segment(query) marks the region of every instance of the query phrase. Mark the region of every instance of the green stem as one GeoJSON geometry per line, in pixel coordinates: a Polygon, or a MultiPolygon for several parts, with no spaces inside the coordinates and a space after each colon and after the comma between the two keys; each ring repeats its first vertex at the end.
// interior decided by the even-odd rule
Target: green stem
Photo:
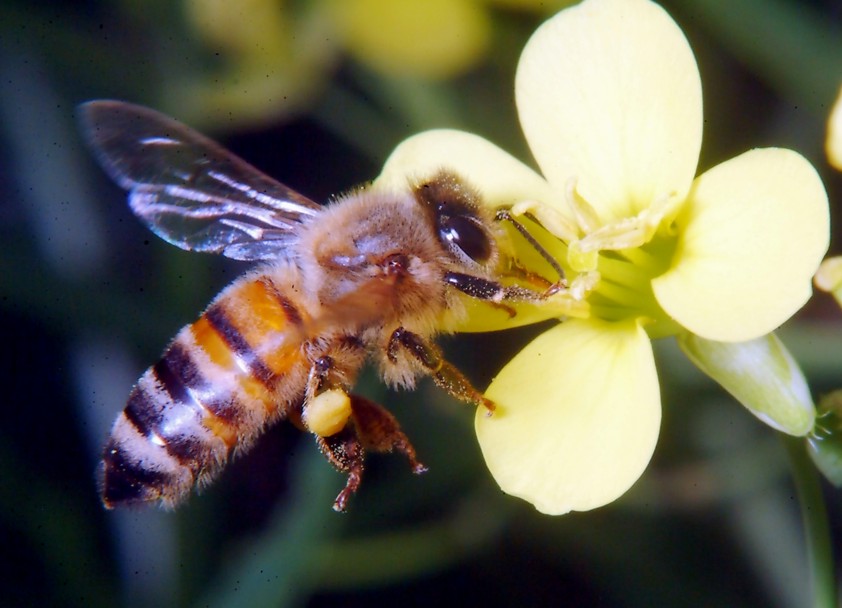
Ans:
{"type": "Polygon", "coordinates": [[[836,606],[836,585],[834,575],[834,566],[828,518],[818,474],[806,452],[803,438],[784,436],[784,443],[787,449],[800,505],[807,547],[813,599],[813,605],[817,608],[832,608],[836,606]]]}

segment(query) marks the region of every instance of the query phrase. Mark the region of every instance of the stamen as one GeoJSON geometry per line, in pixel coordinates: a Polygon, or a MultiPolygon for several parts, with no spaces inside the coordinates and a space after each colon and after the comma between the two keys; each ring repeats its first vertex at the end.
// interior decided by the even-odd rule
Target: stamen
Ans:
{"type": "Polygon", "coordinates": [[[576,225],[574,224],[559,211],[555,208],[537,201],[526,200],[519,202],[512,206],[511,213],[516,216],[527,215],[533,216],[537,222],[553,235],[565,243],[569,243],[579,238],[579,231],[576,225]]]}
{"type": "Polygon", "coordinates": [[[587,295],[598,285],[601,279],[600,273],[595,271],[580,273],[573,281],[568,291],[575,300],[584,300],[587,295]]]}
{"type": "Polygon", "coordinates": [[[569,244],[567,261],[571,268],[578,272],[589,272],[597,269],[599,258],[599,250],[582,251],[582,240],[576,240],[569,244]]]}
{"type": "Polygon", "coordinates": [[[669,193],[662,196],[657,197],[650,206],[640,211],[636,216],[622,219],[605,224],[590,232],[580,240],[577,246],[579,252],[584,253],[596,251],[610,250],[614,251],[638,248],[652,240],[663,222],[675,193],[669,193]]]}
{"type": "Polygon", "coordinates": [[[587,235],[599,229],[603,224],[595,209],[582,197],[578,193],[576,189],[577,182],[577,178],[571,177],[565,185],[565,199],[575,218],[582,232],[587,235]]]}
{"type": "Polygon", "coordinates": [[[598,213],[576,190],[576,179],[572,178],[566,184],[565,199],[573,217],[556,208],[537,201],[527,200],[516,203],[509,212],[498,213],[498,219],[507,219],[558,273],[559,266],[548,252],[513,216],[526,216],[567,245],[565,269],[570,277],[567,290],[562,283],[552,288],[557,290],[537,304],[544,312],[551,311],[560,317],[596,317],[611,320],[633,317],[647,320],[647,332],[668,333],[676,324],[661,308],[652,290],[651,280],[668,268],[675,244],[665,220],[675,211],[676,193],[670,192],[656,197],[634,216],[603,222],[598,213]]]}

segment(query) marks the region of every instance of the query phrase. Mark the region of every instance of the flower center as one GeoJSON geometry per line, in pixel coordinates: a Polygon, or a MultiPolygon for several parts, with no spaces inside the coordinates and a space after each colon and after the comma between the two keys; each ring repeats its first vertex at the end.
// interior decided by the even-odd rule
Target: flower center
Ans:
{"type": "Polygon", "coordinates": [[[553,207],[533,201],[524,201],[511,208],[514,214],[534,217],[549,237],[550,242],[537,238],[553,255],[559,256],[567,276],[568,288],[550,299],[548,306],[565,304],[571,309],[585,314],[567,314],[611,321],[641,319],[650,337],[655,338],[678,333],[679,325],[669,317],[656,300],[651,281],[668,270],[672,261],[677,241],[676,230],[666,215],[675,207],[675,197],[670,194],[659,197],[635,216],[607,222],[601,220],[596,210],[576,192],[574,182],[567,187],[567,201],[573,216],[573,221],[553,207]],[[571,305],[572,301],[581,305],[577,308],[571,305]]]}
{"type": "Polygon", "coordinates": [[[598,263],[599,280],[587,297],[593,317],[609,321],[618,321],[633,318],[642,319],[648,334],[653,338],[674,334],[681,328],[668,316],[656,299],[652,287],[652,280],[668,269],[675,249],[676,239],[659,235],[639,247],[615,251],[607,250],[599,252],[598,263]]]}

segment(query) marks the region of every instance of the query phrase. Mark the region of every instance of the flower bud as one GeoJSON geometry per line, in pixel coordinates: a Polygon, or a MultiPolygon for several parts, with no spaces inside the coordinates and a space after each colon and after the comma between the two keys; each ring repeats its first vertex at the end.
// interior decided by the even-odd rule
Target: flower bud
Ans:
{"type": "Polygon", "coordinates": [[[813,428],[815,417],[815,408],[804,376],[794,359],[781,341],[772,333],[750,341],[729,343],[708,340],[686,332],[678,337],[678,344],[696,366],[716,381],[758,418],[775,429],[794,436],[804,436],[813,428]]]}

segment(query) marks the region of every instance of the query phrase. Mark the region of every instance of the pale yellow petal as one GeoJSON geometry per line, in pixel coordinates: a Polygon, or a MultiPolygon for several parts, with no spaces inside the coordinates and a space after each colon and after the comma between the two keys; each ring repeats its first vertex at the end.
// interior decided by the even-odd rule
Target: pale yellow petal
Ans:
{"type": "Polygon", "coordinates": [[[829,212],[826,192],[814,168],[800,154],[784,149],[757,149],[714,167],[697,179],[677,223],[679,238],[671,269],[653,281],[654,292],[664,310],[691,332],[708,339],[723,341],[746,341],[771,332],[797,311],[811,295],[811,280],[828,248],[829,236],[829,212]]]}
{"type": "Polygon", "coordinates": [[[462,131],[442,129],[428,131],[415,135],[402,142],[388,158],[380,175],[374,182],[374,187],[402,191],[410,184],[424,179],[443,169],[454,171],[480,192],[485,202],[493,207],[509,205],[525,200],[533,200],[547,203],[563,195],[553,190],[541,176],[517,159],[482,137],[462,131]]]}
{"type": "Polygon", "coordinates": [[[837,169],[842,171],[842,90],[841,88],[839,94],[831,112],[828,124],[827,131],[826,151],[830,164],[837,169]]]}
{"type": "Polygon", "coordinates": [[[595,208],[604,222],[634,215],[655,200],[675,193],[680,201],[690,186],[696,169],[702,134],[702,96],[697,65],[683,33],[662,8],[646,0],[587,0],[545,22],[531,38],[521,58],[516,79],[516,97],[521,123],[534,156],[547,179],[559,189],[575,178],[578,193],[595,208]]]}
{"type": "Polygon", "coordinates": [[[658,381],[649,340],[645,332],[634,322],[614,323],[574,320],[554,327],[533,341],[502,370],[489,387],[487,394],[499,406],[490,418],[479,410],[476,419],[476,429],[486,462],[493,476],[504,491],[533,503],[538,510],[550,514],[589,510],[613,501],[630,488],[643,472],[651,457],[658,437],[661,413],[658,381]]]}
{"type": "Polygon", "coordinates": [[[588,303],[563,294],[558,294],[540,302],[509,302],[505,305],[511,310],[465,295],[461,296],[462,309],[457,312],[449,309],[442,317],[440,329],[445,332],[488,332],[514,328],[551,319],[568,318],[590,318],[590,307],[588,303]]]}

